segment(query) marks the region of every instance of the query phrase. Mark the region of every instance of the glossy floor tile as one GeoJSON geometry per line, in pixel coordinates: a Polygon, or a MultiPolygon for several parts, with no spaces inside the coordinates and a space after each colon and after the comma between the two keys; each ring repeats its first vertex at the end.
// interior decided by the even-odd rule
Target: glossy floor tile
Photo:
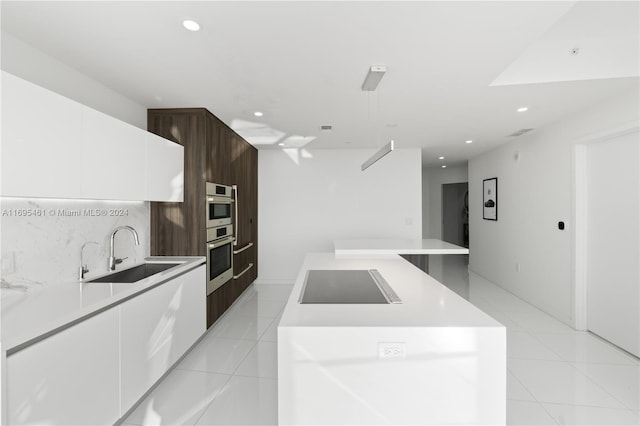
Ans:
{"type": "Polygon", "coordinates": [[[507,425],[551,425],[555,424],[554,420],[539,402],[507,400],[507,425]]]}
{"type": "Polygon", "coordinates": [[[626,408],[619,401],[569,363],[543,360],[530,360],[508,359],[508,369],[539,402],[580,405],[614,408],[626,408]]]}
{"type": "Polygon", "coordinates": [[[507,330],[507,354],[508,358],[523,359],[531,359],[559,361],[562,359],[557,354],[545,346],[537,339],[527,332],[507,330]]]}
{"type": "Polygon", "coordinates": [[[261,340],[253,347],[251,351],[244,359],[235,372],[236,375],[277,379],[277,343],[265,340],[261,340]]]}
{"type": "Polygon", "coordinates": [[[548,404],[542,404],[545,409],[559,425],[634,425],[636,426],[640,424],[640,420],[637,414],[629,410],[624,410],[595,407],[570,405],[548,404]]]}
{"type": "Polygon", "coordinates": [[[269,317],[276,317],[282,312],[286,304],[286,300],[279,300],[277,301],[264,299],[258,294],[256,294],[247,300],[245,300],[237,307],[236,312],[243,315],[251,315],[269,317]]]}
{"type": "MultiPolygon", "coordinates": [[[[639,424],[638,417],[640,394],[640,364],[638,359],[587,332],[578,332],[494,284],[467,271],[466,256],[441,256],[441,264],[433,270],[434,275],[505,326],[507,330],[507,424],[512,425],[592,425],[639,424]]],[[[277,324],[292,289],[291,285],[251,285],[175,369],[131,415],[123,421],[127,424],[277,425],[277,324]]]]}
{"type": "Polygon", "coordinates": [[[575,363],[575,367],[592,380],[596,382],[604,389],[631,410],[640,411],[640,370],[637,366],[601,364],[575,363]]]}
{"type": "Polygon", "coordinates": [[[525,401],[536,402],[536,400],[533,396],[519,381],[512,373],[508,371],[507,374],[507,396],[509,400],[521,401],[525,401]]]}
{"type": "Polygon", "coordinates": [[[249,340],[258,340],[273,321],[274,317],[265,317],[253,315],[243,315],[236,310],[223,318],[216,325],[210,332],[213,336],[223,338],[249,340]]]}
{"type": "Polygon", "coordinates": [[[590,333],[573,331],[568,335],[563,335],[555,333],[534,333],[535,337],[541,341],[546,346],[555,352],[566,361],[574,362],[637,365],[637,359],[590,333]]]}
{"type": "Polygon", "coordinates": [[[207,336],[185,357],[177,368],[187,370],[200,371],[227,374],[233,374],[234,372],[255,345],[255,341],[245,340],[220,338],[207,336]]]}
{"type": "Polygon", "coordinates": [[[124,423],[138,425],[193,425],[201,416],[212,401],[224,389],[227,382],[231,379],[230,375],[215,374],[174,369],[162,382],[135,410],[124,423]]]}
{"type": "Polygon", "coordinates": [[[260,339],[260,340],[264,340],[273,342],[277,342],[277,328],[279,320],[279,317],[276,317],[263,334],[260,339]]]}
{"type": "Polygon", "coordinates": [[[197,425],[277,425],[277,380],[264,378],[233,376],[213,402],[208,407],[196,423],[197,425]]]}

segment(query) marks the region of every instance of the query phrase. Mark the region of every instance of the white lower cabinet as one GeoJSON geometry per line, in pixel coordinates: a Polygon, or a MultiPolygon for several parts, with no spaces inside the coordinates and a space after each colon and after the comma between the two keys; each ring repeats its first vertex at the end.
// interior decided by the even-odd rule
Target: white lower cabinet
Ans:
{"type": "Polygon", "coordinates": [[[103,425],[112,424],[122,417],[197,340],[206,330],[206,303],[205,266],[203,265],[165,283],[161,284],[118,305],[69,327],[8,356],[6,360],[6,369],[3,373],[6,381],[6,398],[4,407],[8,425],[103,425]]]}
{"type": "Polygon", "coordinates": [[[206,330],[206,312],[205,269],[204,265],[171,281],[126,302],[121,305],[121,344],[122,406],[123,414],[189,349],[206,330]]]}
{"type": "Polygon", "coordinates": [[[71,425],[96,425],[113,424],[120,416],[119,385],[119,330],[118,309],[110,309],[36,343],[7,357],[6,365],[8,424],[71,425]]]}

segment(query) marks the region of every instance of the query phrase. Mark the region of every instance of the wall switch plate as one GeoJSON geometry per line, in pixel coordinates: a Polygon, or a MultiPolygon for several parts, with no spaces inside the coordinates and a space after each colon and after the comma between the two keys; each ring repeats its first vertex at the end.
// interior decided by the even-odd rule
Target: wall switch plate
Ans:
{"type": "Polygon", "coordinates": [[[520,271],[520,264],[518,263],[516,263],[515,268],[516,272],[519,273],[520,271]]]}
{"type": "Polygon", "coordinates": [[[378,342],[378,359],[402,359],[406,358],[406,344],[403,342],[378,342]]]}

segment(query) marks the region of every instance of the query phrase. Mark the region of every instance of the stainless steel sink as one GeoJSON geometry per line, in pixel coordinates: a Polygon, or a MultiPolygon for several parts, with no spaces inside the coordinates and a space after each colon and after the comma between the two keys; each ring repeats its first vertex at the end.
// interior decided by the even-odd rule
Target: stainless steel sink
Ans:
{"type": "Polygon", "coordinates": [[[182,264],[183,263],[147,263],[128,269],[120,271],[98,278],[86,281],[89,283],[98,283],[102,282],[115,283],[133,283],[149,277],[166,270],[182,264]]]}

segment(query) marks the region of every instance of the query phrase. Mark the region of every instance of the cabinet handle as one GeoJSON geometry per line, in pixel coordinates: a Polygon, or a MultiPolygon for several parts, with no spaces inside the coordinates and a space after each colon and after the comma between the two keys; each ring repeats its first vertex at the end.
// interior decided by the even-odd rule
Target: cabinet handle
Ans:
{"type": "Polygon", "coordinates": [[[237,254],[238,254],[253,246],[253,242],[249,243],[243,247],[237,250],[235,250],[233,251],[234,255],[237,254]]]}
{"type": "Polygon", "coordinates": [[[241,272],[237,275],[235,275],[234,274],[233,279],[238,279],[253,267],[254,265],[253,263],[249,263],[248,267],[246,268],[241,272]]]}
{"type": "Polygon", "coordinates": [[[238,190],[237,185],[233,184],[232,187],[234,195],[235,207],[235,219],[234,223],[235,227],[234,234],[236,238],[233,245],[237,247],[237,241],[239,234],[238,213],[239,206],[238,195],[238,190]]]}

